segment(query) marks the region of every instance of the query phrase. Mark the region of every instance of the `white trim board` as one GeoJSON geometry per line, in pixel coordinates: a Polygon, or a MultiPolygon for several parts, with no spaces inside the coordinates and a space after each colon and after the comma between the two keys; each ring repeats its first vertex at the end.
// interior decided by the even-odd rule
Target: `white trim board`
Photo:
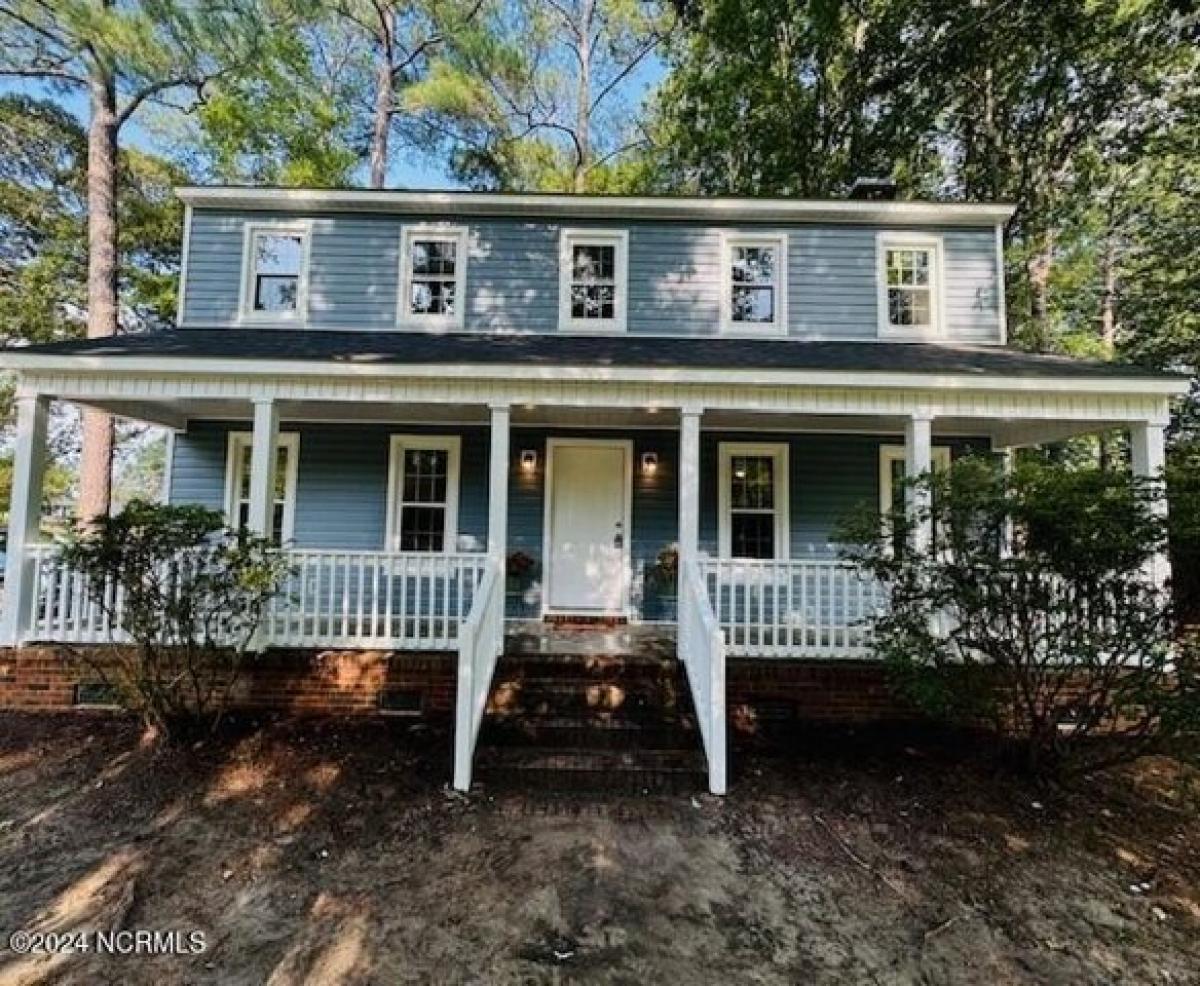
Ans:
{"type": "Polygon", "coordinates": [[[877,389],[1036,392],[1180,396],[1190,391],[1190,381],[1183,377],[1141,376],[1119,377],[1030,376],[1016,377],[999,372],[989,375],[946,372],[911,372],[846,370],[606,367],[582,364],[533,367],[521,364],[395,364],[322,361],[200,358],[161,356],[126,356],[48,355],[6,350],[0,362],[15,371],[87,371],[90,375],[115,380],[142,374],[176,375],[185,379],[212,376],[226,381],[249,377],[267,378],[271,384],[286,378],[352,379],[385,381],[399,379],[488,380],[530,382],[574,381],[706,385],[743,385],[838,388],[842,390],[877,389]]]}
{"type": "Polygon", "coordinates": [[[329,211],[457,215],[618,219],[625,218],[701,219],[711,221],[816,221],[862,223],[873,222],[963,226],[990,226],[1010,219],[1016,207],[1003,203],[959,203],[853,200],[812,200],[785,198],[694,197],[492,193],[439,191],[351,190],[184,185],[175,189],[182,202],[198,207],[296,212],[329,211]]]}
{"type": "Polygon", "coordinates": [[[545,476],[543,490],[543,534],[542,557],[543,588],[541,598],[541,615],[568,615],[572,614],[632,617],[631,598],[632,576],[632,515],[634,443],[632,439],[578,438],[563,436],[546,437],[545,452],[545,476]],[[599,447],[622,448],[625,461],[624,470],[623,565],[620,608],[612,613],[578,610],[563,610],[550,607],[549,602],[553,575],[551,563],[553,531],[554,456],[555,448],[564,447],[599,447]]]}

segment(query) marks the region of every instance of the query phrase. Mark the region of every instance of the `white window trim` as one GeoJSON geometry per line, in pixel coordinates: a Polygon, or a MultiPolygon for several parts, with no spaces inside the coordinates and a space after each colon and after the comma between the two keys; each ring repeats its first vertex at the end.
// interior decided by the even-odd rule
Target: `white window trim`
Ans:
{"type": "Polygon", "coordinates": [[[790,448],[788,443],[759,443],[721,442],[719,448],[719,554],[722,559],[732,559],[731,549],[732,507],[730,494],[731,466],[732,458],[737,455],[769,455],[775,457],[775,525],[776,561],[786,561],[790,554],[790,485],[789,454],[790,448]]]}
{"type": "Polygon", "coordinates": [[[441,223],[420,223],[405,226],[402,230],[398,280],[399,290],[396,313],[396,324],[400,328],[451,331],[464,329],[468,302],[466,289],[470,239],[468,227],[441,223]],[[422,238],[452,240],[456,242],[455,284],[456,310],[452,315],[414,313],[410,311],[412,278],[411,263],[411,248],[414,240],[422,238]]]}
{"type": "Polygon", "coordinates": [[[720,304],[719,329],[721,333],[739,336],[772,335],[786,335],[788,331],[788,268],[789,238],[787,233],[736,233],[723,231],[721,235],[720,258],[720,304]],[[745,246],[771,246],[778,250],[776,273],[775,316],[771,323],[753,323],[735,322],[732,318],[732,306],[733,284],[731,275],[732,249],[745,246]]]}
{"type": "Polygon", "coordinates": [[[876,237],[876,264],[878,337],[894,339],[924,339],[941,338],[944,334],[945,288],[944,265],[944,241],[942,235],[919,232],[895,231],[880,231],[876,237]],[[893,326],[889,319],[887,272],[887,250],[907,248],[932,251],[930,270],[932,281],[930,294],[931,312],[931,325],[927,328],[908,326],[893,326]]]}
{"type": "MultiPolygon", "coordinates": [[[[393,434],[390,440],[387,512],[384,551],[399,552],[401,492],[403,456],[406,449],[447,450],[447,486],[445,508],[445,522],[442,553],[449,554],[458,552],[458,518],[461,448],[461,437],[456,435],[424,434],[393,434]]],[[[437,552],[413,552],[421,554],[437,554],[437,552]]]]}
{"type": "MultiPolygon", "coordinates": [[[[892,464],[897,461],[904,463],[907,459],[906,448],[902,445],[881,445],[879,461],[879,504],[881,515],[886,515],[892,508],[893,497],[892,474],[892,464]]],[[[931,448],[931,459],[932,467],[935,472],[940,472],[950,468],[952,457],[951,446],[934,444],[931,448]]]]}
{"type": "Polygon", "coordinates": [[[312,237],[310,224],[305,222],[252,221],[244,224],[242,271],[237,322],[241,324],[268,325],[289,325],[308,321],[308,295],[312,237]],[[261,234],[296,235],[302,238],[301,263],[297,281],[297,296],[295,309],[290,312],[260,312],[253,309],[255,271],[253,257],[253,246],[255,238],[261,234]]]}
{"type": "MultiPolygon", "coordinates": [[[[286,545],[293,540],[298,479],[299,447],[300,435],[296,432],[279,432],[276,446],[285,446],[289,450],[284,490],[284,510],[282,523],[281,542],[286,545]]],[[[237,503],[241,477],[242,449],[252,447],[253,432],[238,431],[228,433],[227,444],[225,507],[227,522],[231,527],[237,523],[237,503]]]]}
{"type": "Polygon", "coordinates": [[[628,322],[627,302],[628,292],[628,251],[629,235],[627,230],[581,228],[563,228],[560,232],[559,257],[559,330],[583,333],[625,333],[628,322]],[[570,296],[573,268],[573,248],[577,245],[614,246],[615,309],[616,313],[614,319],[578,319],[572,317],[570,296]]]}

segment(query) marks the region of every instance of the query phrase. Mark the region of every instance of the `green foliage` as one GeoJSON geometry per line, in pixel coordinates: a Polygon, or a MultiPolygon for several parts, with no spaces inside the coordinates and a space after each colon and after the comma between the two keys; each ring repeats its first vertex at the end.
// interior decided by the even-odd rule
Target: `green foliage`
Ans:
{"type": "Polygon", "coordinates": [[[119,513],[98,519],[89,527],[76,527],[62,549],[63,558],[85,576],[90,600],[133,645],[116,644],[100,657],[85,649],[79,655],[102,681],[115,687],[127,704],[170,737],[182,738],[201,726],[215,727],[232,691],[268,602],[277,592],[286,574],[286,562],[270,542],[227,529],[222,513],[195,506],[166,506],[135,500],[119,513]]]}
{"type": "Polygon", "coordinates": [[[484,5],[480,13],[448,34],[445,46],[425,77],[405,89],[402,107],[422,122],[429,137],[451,153],[454,174],[474,187],[555,191],[627,191],[643,188],[649,175],[645,167],[634,164],[648,145],[633,84],[670,28],[673,19],[665,3],[628,0],[517,0],[484,5]]]}
{"type": "MultiPolygon", "coordinates": [[[[87,257],[85,195],[87,157],[85,131],[76,119],[53,102],[21,96],[0,96],[0,331],[6,340],[46,341],[82,333],[85,313],[87,257]]],[[[128,151],[121,154],[119,176],[121,301],[131,321],[142,327],[167,325],[174,317],[183,211],[172,191],[183,179],[182,171],[146,152],[128,151]]]]}
{"type": "Polygon", "coordinates": [[[1196,686],[1198,650],[1180,639],[1176,609],[1155,578],[1156,559],[1168,549],[1168,523],[1153,506],[1162,484],[1135,480],[1123,473],[1025,463],[1006,476],[992,459],[968,457],[939,475],[919,477],[907,485],[916,502],[931,504],[913,511],[862,512],[844,526],[845,554],[885,585],[891,606],[874,621],[875,645],[902,691],[934,716],[977,722],[984,718],[1018,739],[1029,766],[1037,770],[1085,771],[1155,748],[1170,748],[1200,730],[1200,691],[1196,686]],[[912,524],[932,521],[934,536],[927,550],[915,547],[912,524]]]}

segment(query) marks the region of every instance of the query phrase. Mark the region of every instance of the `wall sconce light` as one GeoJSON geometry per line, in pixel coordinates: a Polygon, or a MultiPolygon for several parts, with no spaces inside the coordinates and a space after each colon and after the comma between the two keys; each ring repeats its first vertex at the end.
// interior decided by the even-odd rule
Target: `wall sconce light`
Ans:
{"type": "Polygon", "coordinates": [[[641,466],[643,474],[648,475],[653,475],[657,472],[658,464],[658,454],[655,452],[644,452],[641,457],[641,466]]]}
{"type": "Polygon", "coordinates": [[[530,449],[524,449],[520,455],[520,465],[523,472],[533,472],[537,466],[537,454],[536,450],[530,449]]]}

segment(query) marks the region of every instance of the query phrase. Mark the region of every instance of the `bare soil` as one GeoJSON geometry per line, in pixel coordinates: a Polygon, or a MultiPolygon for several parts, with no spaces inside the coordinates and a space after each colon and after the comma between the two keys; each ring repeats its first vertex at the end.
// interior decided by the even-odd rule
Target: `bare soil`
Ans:
{"type": "Polygon", "coordinates": [[[0,715],[0,983],[124,983],[735,983],[1108,984],[1200,982],[1200,781],[1195,773],[1167,759],[1151,759],[1067,789],[1039,789],[998,769],[969,748],[924,737],[810,737],[789,749],[739,754],[736,784],[727,799],[484,791],[463,798],[444,790],[450,752],[446,734],[393,722],[247,722],[194,751],[167,750],[144,741],[137,724],[122,718],[0,715]],[[208,949],[197,956],[14,955],[1,945],[16,928],[203,931],[208,949]]]}

